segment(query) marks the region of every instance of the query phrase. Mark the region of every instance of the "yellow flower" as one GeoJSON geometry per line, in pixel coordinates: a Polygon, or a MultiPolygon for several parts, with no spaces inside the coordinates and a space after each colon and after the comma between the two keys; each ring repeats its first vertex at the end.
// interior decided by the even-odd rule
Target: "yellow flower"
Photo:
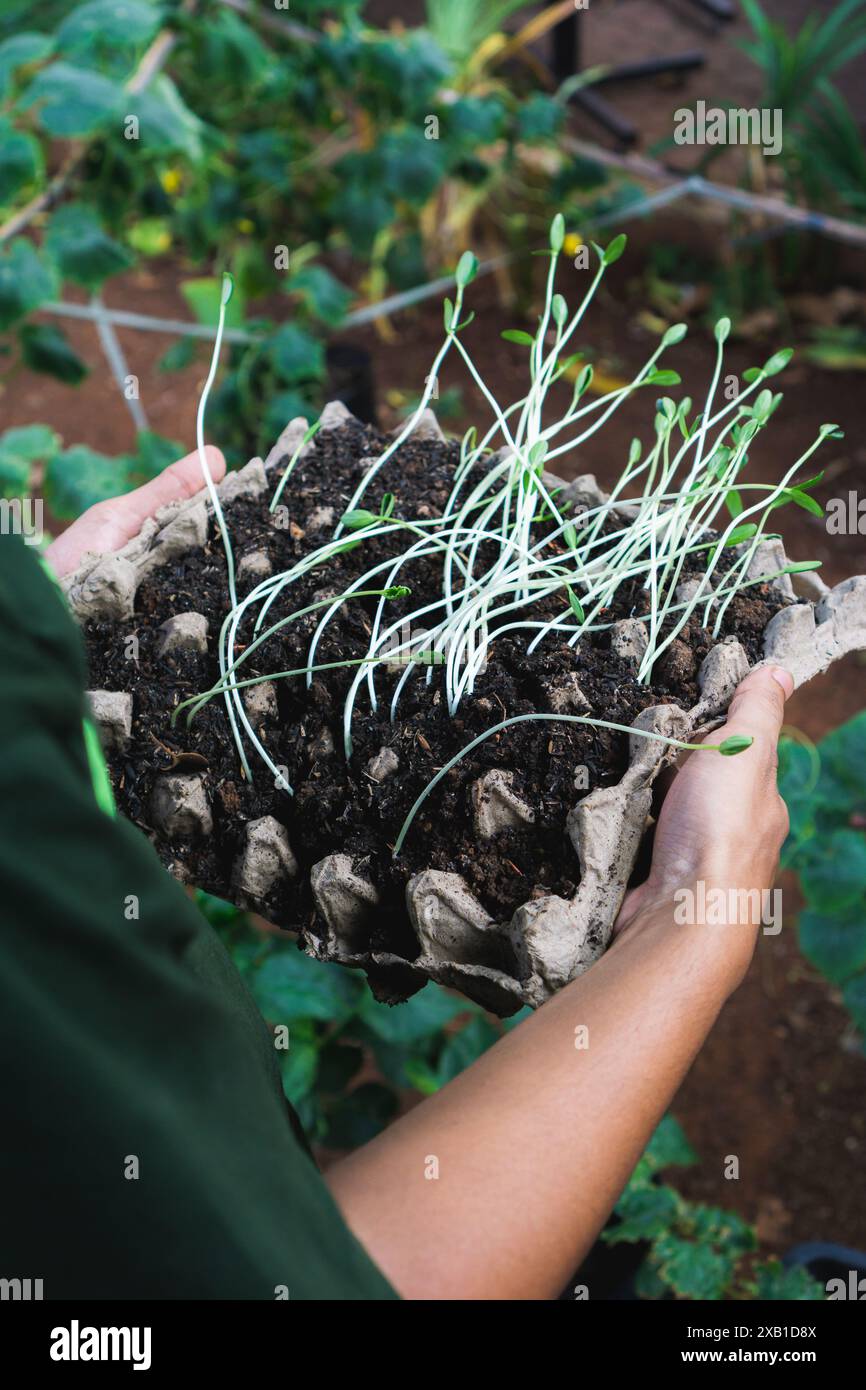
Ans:
{"type": "Polygon", "coordinates": [[[584,243],[582,237],[576,233],[569,233],[565,238],[563,245],[563,253],[569,257],[573,257],[584,243]]]}
{"type": "Polygon", "coordinates": [[[171,194],[176,193],[180,188],[182,181],[182,175],[180,170],[175,166],[164,171],[160,176],[160,181],[163,188],[166,193],[171,194]]]}
{"type": "Polygon", "coordinates": [[[252,220],[248,218],[242,218],[237,221],[237,227],[239,231],[245,234],[251,234],[254,230],[254,224],[252,220]]]}

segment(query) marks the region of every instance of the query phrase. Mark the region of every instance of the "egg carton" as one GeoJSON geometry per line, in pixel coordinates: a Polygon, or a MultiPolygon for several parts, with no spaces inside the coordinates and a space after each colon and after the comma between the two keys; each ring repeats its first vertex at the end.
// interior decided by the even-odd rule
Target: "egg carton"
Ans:
{"type": "MultiPolygon", "coordinates": [[[[585,970],[605,952],[635,864],[650,812],[654,780],[674,756],[667,745],[635,735],[630,740],[628,767],[617,785],[591,790],[574,803],[564,826],[580,865],[580,884],[571,898],[548,894],[530,899],[505,922],[490,916],[459,874],[429,868],[414,874],[406,886],[406,906],[419,948],[414,958],[369,948],[379,904],[379,894],[344,852],[326,855],[311,868],[310,885],[317,912],[315,923],[302,929],[305,949],[318,959],[365,971],[377,996],[394,1003],[409,997],[429,979],[456,990],[495,1013],[506,1017],[525,1005],[536,1007],[585,970]]],[[[799,687],[848,652],[866,649],[866,575],[849,578],[830,589],[813,571],[777,577],[771,584],[783,605],[764,629],[762,661],[787,667],[799,687]]],[[[119,552],[88,555],[62,583],[72,610],[81,619],[132,620],[137,586],[152,570],[206,545],[212,510],[206,489],[160,509],[119,552]]],[[[699,701],[689,710],[668,703],[643,710],[634,727],[689,741],[719,726],[736,688],[750,668],[746,651],[730,636],[713,645],[698,671],[699,701]]],[[[285,828],[271,815],[246,824],[243,847],[232,870],[232,898],[239,907],[263,909],[282,876],[295,877],[299,871],[285,828]]],[[[194,773],[163,773],[150,803],[150,822],[156,836],[209,834],[212,827],[205,777],[194,773]]],[[[265,460],[257,457],[218,484],[221,501],[265,498],[275,467],[302,445],[308,421],[292,419],[265,460]]],[[[474,822],[479,841],[532,814],[512,789],[508,773],[496,769],[472,785],[474,822]]],[[[131,733],[133,693],[93,691],[90,700],[106,743],[120,748],[131,733]]],[[[578,511],[608,500],[591,473],[566,482],[549,473],[545,481],[578,511]]],[[[620,655],[640,657],[645,631],[636,619],[613,625],[612,646],[620,655]]],[[[749,577],[776,572],[787,564],[782,542],[763,541],[753,559],[749,577]]],[[[208,640],[196,614],[170,619],[164,643],[208,640]]],[[[319,432],[340,429],[353,418],[339,401],[324,409],[319,432]]],[[[424,411],[414,437],[444,440],[433,412],[424,411]]],[[[635,513],[627,502],[613,508],[626,523],[635,513]]]]}

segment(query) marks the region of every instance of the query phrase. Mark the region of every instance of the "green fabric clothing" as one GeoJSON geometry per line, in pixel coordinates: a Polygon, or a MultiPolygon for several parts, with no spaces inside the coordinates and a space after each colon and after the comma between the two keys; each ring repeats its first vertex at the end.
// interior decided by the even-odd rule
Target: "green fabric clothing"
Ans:
{"type": "Polygon", "coordinates": [[[82,646],[58,590],[22,541],[0,540],[0,784],[0,1035],[4,1065],[3,1213],[0,1217],[0,1275],[44,1280],[44,1298],[276,1298],[284,1287],[290,1299],[389,1299],[397,1295],[350,1232],[289,1119],[270,1032],[213,930],[160,865],[145,836],[122,818],[111,819],[96,804],[83,733],[85,669],[82,646]]]}

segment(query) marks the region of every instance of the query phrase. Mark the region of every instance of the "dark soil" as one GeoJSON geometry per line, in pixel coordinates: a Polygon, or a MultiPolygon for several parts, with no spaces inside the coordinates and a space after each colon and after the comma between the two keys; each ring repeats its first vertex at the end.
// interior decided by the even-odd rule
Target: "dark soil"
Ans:
{"type": "MultiPolygon", "coordinates": [[[[303,872],[267,906],[273,921],[297,929],[311,920],[308,869],[328,853],[344,851],[383,894],[371,945],[413,958],[417,952],[402,900],[409,875],[428,867],[461,873],[493,917],[505,921],[525,900],[548,893],[572,896],[579,880],[577,857],[565,830],[566,814],[585,791],[617,781],[627,766],[627,735],[585,725],[539,721],[512,727],[481,745],[452,770],[423,806],[397,859],[391,853],[404,818],[436,770],[479,734],[511,716],[551,709],[551,691],[575,672],[595,717],[627,725],[648,705],[674,702],[687,709],[698,700],[697,670],[713,639],[693,620],[659,660],[652,685],[638,685],[633,665],[610,652],[608,632],[593,633],[575,649],[553,637],[528,656],[522,633],[495,641],[486,670],[453,719],[447,714],[442,671],[435,667],[429,684],[418,674],[405,684],[395,723],[389,721],[390,699],[400,673],[378,673],[379,710],[372,712],[363,687],[353,722],[353,753],[347,764],[343,751],[342,704],[356,667],[319,672],[308,690],[302,677],[277,681],[278,715],[256,723],[276,766],[285,767],[294,795],[276,787],[271,773],[250,749],[253,783],[243,777],[221,698],[213,699],[188,728],[183,714],[172,727],[174,707],[219,679],[215,653],[162,658],[156,652],[157,627],[175,613],[193,610],[207,615],[213,639],[228,605],[225,561],[218,535],[203,551],[154,571],[140,586],[136,602],[137,668],[125,658],[128,625],[90,624],[87,630],[91,688],[134,691],[133,742],[110,763],[120,807],[132,820],[149,830],[147,805],[156,778],[167,769],[205,770],[215,829],[207,840],[157,842],[162,858],[191,882],[223,897],[230,896],[230,875],[246,821],[268,814],[284,823],[303,872]],[[479,843],[473,830],[470,786],[491,767],[514,773],[514,788],[535,812],[535,823],[479,843]],[[398,754],[399,768],[379,783],[365,769],[383,746],[398,754]],[[588,785],[575,789],[575,771],[586,767],[588,785]]],[[[225,512],[236,556],[266,549],[278,574],[330,537],[333,515],[325,525],[316,511],[328,506],[339,517],[363,473],[362,459],[380,453],[388,441],[371,427],[354,423],[319,436],[283,495],[290,508],[289,526],[275,527],[265,501],[230,503],[225,512]]],[[[435,517],[445,505],[459,452],[455,443],[409,441],[386,465],[363,500],[375,510],[386,490],[395,493],[395,516],[435,517]]],[[[357,545],[295,583],[269,611],[270,622],[344,589],[376,561],[401,553],[405,532],[357,545]]],[[[244,678],[302,668],[322,610],[285,627],[253,654],[241,672],[244,678]]],[[[347,602],[327,630],[315,656],[320,665],[358,657],[366,651],[377,598],[347,602]]],[[[730,604],[723,634],[736,633],[753,661],[760,656],[760,635],[778,603],[763,586],[730,604]]],[[[438,596],[441,569],[429,558],[400,573],[413,592],[388,604],[389,622],[438,596]]],[[[641,587],[634,582],[621,586],[605,618],[611,621],[642,611],[641,587]]],[[[560,595],[531,615],[553,617],[563,610],[560,595]]],[[[241,647],[251,639],[252,622],[241,631],[241,647]]]]}

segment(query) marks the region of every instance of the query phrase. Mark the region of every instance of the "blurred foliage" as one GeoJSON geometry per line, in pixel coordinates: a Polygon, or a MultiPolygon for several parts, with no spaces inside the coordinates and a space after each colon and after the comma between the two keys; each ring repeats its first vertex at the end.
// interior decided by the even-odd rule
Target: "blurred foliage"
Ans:
{"type": "Polygon", "coordinates": [[[816,208],[826,207],[861,216],[866,212],[866,149],[853,116],[832,80],[838,71],[866,50],[866,0],[844,0],[825,14],[811,13],[796,33],[790,36],[784,25],[771,21],[757,0],[741,0],[754,37],[741,45],[760,70],[764,81],[760,107],[782,111],[784,134],[779,161],[789,198],[816,208]]]}
{"type": "Polygon", "coordinates": [[[616,1221],[603,1230],[602,1239],[609,1244],[646,1242],[647,1252],[636,1279],[636,1292],[643,1298],[705,1300],[735,1299],[818,1300],[824,1298],[824,1290],[802,1267],[784,1268],[778,1260],[757,1261],[754,1257],[758,1242],[754,1229],[733,1212],[688,1200],[674,1188],[658,1181],[662,1169],[694,1165],[698,1159],[677,1121],[670,1114],[663,1119],[615,1207],[616,1221]]]}
{"type": "MultiPolygon", "coordinates": [[[[477,1005],[430,982],[405,1003],[390,1007],[374,999],[362,973],[317,961],[288,941],[253,930],[246,916],[227,903],[199,891],[196,901],[221,937],[268,1023],[288,1028],[289,1046],[280,1055],[284,1089],[312,1142],[337,1149],[351,1149],[370,1140],[398,1115],[402,1100],[413,1092],[428,1097],[455,1077],[532,1012],[526,1007],[507,1020],[495,1020],[477,1005]]],[[[672,1187],[658,1184],[660,1170],[696,1163],[697,1158],[674,1117],[664,1117],[615,1208],[615,1218],[601,1236],[607,1243],[646,1242],[647,1254],[636,1281],[642,1298],[726,1298],[820,1299],[824,1293],[804,1271],[783,1269],[778,1261],[755,1261],[757,1239],[752,1228],[731,1212],[688,1201],[672,1187]]]]}
{"type": "Polygon", "coordinates": [[[842,999],[858,1032],[866,1037],[866,786],[862,775],[866,758],[866,710],[815,744],[785,738],[780,745],[779,785],[790,815],[790,832],[782,856],[783,865],[797,871],[806,902],[798,923],[800,948],[808,960],[841,991],[842,999]]]}
{"type": "MultiPolygon", "coordinates": [[[[779,155],[767,157],[755,149],[746,165],[744,184],[758,193],[781,193],[787,201],[845,218],[862,219],[866,213],[866,148],[857,123],[833,80],[840,70],[866,50],[866,0],[844,0],[825,13],[812,12],[795,33],[768,17],[758,0],[741,0],[754,36],[740,45],[762,73],[760,108],[781,111],[783,137],[779,155]]],[[[733,235],[742,234],[736,253],[718,277],[718,295],[728,313],[775,302],[786,285],[797,289],[806,274],[835,274],[835,256],[824,246],[816,256],[814,239],[779,227],[777,239],[750,241],[748,218],[733,217],[733,235]]],[[[704,163],[704,168],[721,150],[717,147],[704,163]]]]}
{"type": "MultiPolygon", "coordinates": [[[[459,25],[431,0],[430,25],[451,37],[444,48],[428,29],[379,30],[364,23],[361,3],[293,0],[290,13],[239,13],[218,0],[93,0],[32,6],[9,0],[0,16],[0,342],[8,380],[22,363],[74,386],[88,373],[60,325],[29,322],[32,313],[73,286],[91,295],[125,270],[169,256],[186,274],[181,287],[193,318],[213,326],[222,269],[233,272],[236,288],[229,327],[246,330],[250,341],[234,342],[210,411],[210,429],[234,465],[267,450],[292,415],[318,413],[327,372],[323,342],[338,329],[356,295],[374,299],[448,271],[474,235],[512,249],[548,226],[550,205],[569,191],[580,205],[604,178],[556,152],[564,107],[538,88],[537,73],[495,69],[521,42],[489,42],[513,5],[484,3],[461,9],[459,25]],[[5,230],[56,170],[72,168],[59,200],[12,235],[5,230]],[[139,65],[160,33],[175,38],[166,63],[141,93],[130,89],[139,65]]],[[[102,464],[89,457],[78,482],[58,485],[74,461],[57,452],[50,471],[67,506],[104,496],[102,464]]],[[[190,365],[208,345],[190,338],[177,341],[160,363],[166,372],[190,365]]],[[[115,492],[131,484],[138,470],[119,459],[115,492]]]]}
{"type": "MultiPolygon", "coordinates": [[[[781,147],[777,155],[766,155],[759,145],[741,146],[740,183],[750,191],[796,204],[816,212],[858,221],[866,217],[866,147],[858,124],[834,81],[843,68],[866,52],[866,0],[849,0],[810,14],[795,32],[786,19],[771,20],[758,0],[741,0],[752,36],[736,42],[759,71],[762,92],[752,109],[781,114],[781,147]]],[[[702,256],[700,279],[711,289],[706,309],[710,324],[721,315],[742,317],[766,306],[782,307],[784,294],[801,290],[805,280],[816,286],[834,281],[838,274],[838,254],[832,242],[732,209],[726,243],[702,256]]],[[[668,274],[673,284],[687,285],[690,275],[676,260],[692,261],[696,258],[682,247],[658,245],[652,249],[661,260],[674,262],[668,274]]],[[[730,159],[731,147],[723,143],[697,146],[693,173],[710,177],[716,160],[730,159]]],[[[659,156],[675,146],[673,135],[653,145],[651,152],[659,156]]],[[[734,102],[721,98],[716,104],[724,110],[734,109],[734,102]]],[[[822,367],[828,359],[819,354],[812,359],[822,367]]]]}

